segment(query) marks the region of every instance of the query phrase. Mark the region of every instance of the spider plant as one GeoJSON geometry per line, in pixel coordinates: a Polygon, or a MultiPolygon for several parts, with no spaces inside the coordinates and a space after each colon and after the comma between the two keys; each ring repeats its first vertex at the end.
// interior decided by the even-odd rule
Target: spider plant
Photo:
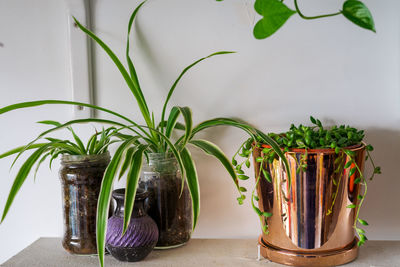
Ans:
{"type": "MultiPolygon", "coordinates": [[[[17,174],[7,200],[1,221],[3,221],[16,195],[29,174],[36,163],[36,166],[34,172],[34,180],[40,167],[48,158],[49,160],[49,168],[51,169],[53,161],[57,158],[63,155],[98,155],[108,152],[108,148],[110,144],[120,141],[118,140],[111,140],[112,137],[118,135],[118,129],[111,127],[95,133],[88,140],[86,147],[84,144],[75,132],[72,127],[68,126],[67,128],[70,132],[75,142],[51,137],[46,137],[48,131],[44,132],[41,136],[45,141],[40,143],[33,143],[13,149],[0,155],[0,159],[16,154],[18,154],[11,166],[13,166],[21,154],[27,150],[33,150],[32,154],[30,155],[22,165],[17,174]]],[[[52,125],[58,127],[62,125],[61,123],[54,121],[41,121],[37,123],[52,125]]]]}
{"type": "MultiPolygon", "coordinates": [[[[100,46],[101,46],[119,70],[138,105],[145,124],[141,125],[129,118],[117,112],[99,106],[78,102],[59,100],[44,100],[20,103],[4,107],[0,110],[1,114],[17,109],[57,104],[77,105],[95,109],[112,115],[120,121],[94,118],[72,120],[63,124],[51,123],[54,127],[42,133],[30,143],[14,151],[18,158],[25,150],[39,148],[30,156],[29,164],[22,166],[21,175],[17,176],[9,196],[2,218],[4,219],[15,196],[29,172],[31,166],[39,159],[39,155],[50,146],[35,143],[41,138],[50,133],[75,124],[93,122],[112,125],[119,127],[118,131],[124,130],[125,134],[119,133],[120,142],[110,163],[104,174],[98,202],[97,217],[97,246],[100,264],[104,265],[105,234],[107,225],[107,220],[113,182],[117,176],[127,172],[123,232],[125,232],[130,220],[143,159],[144,155],[154,152],[159,153],[172,153],[178,163],[182,176],[182,186],[187,182],[192,201],[193,223],[193,230],[196,225],[200,210],[200,197],[198,177],[194,161],[188,149],[189,144],[199,148],[207,154],[213,156],[221,162],[232,179],[239,192],[239,204],[246,197],[242,192],[245,188],[239,187],[238,176],[233,165],[220,148],[216,145],[206,140],[194,139],[197,133],[207,128],[222,125],[236,127],[245,131],[255,140],[255,136],[259,134],[264,142],[276,149],[278,155],[284,157],[278,145],[268,136],[248,125],[238,120],[229,118],[216,118],[199,123],[197,126],[193,126],[192,113],[189,107],[174,106],[167,111],[169,102],[179,82],[186,72],[205,59],[219,55],[234,53],[229,51],[216,52],[200,59],[186,67],[172,84],[167,95],[162,109],[160,122],[156,123],[153,111],[151,113],[144,96],[140,82],[129,52],[130,45],[129,38],[132,26],[137,13],[144,3],[143,1],[133,12],[128,22],[126,53],[127,69],[111,49],[97,36],[75,19],[77,26],[100,46]],[[184,130],[176,133],[181,136],[173,141],[172,134],[176,129],[184,130]],[[184,124],[178,122],[179,117],[183,118],[184,124]]],[[[49,140],[53,146],[59,142],[49,140]]]]}

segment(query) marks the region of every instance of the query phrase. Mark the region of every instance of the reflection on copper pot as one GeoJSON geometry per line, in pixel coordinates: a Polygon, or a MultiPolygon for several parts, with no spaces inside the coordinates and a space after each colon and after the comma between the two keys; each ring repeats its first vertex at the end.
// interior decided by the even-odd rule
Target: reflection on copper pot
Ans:
{"type": "MultiPolygon", "coordinates": [[[[332,255],[338,255],[337,260],[345,260],[339,254],[350,250],[354,251],[346,262],[353,260],[357,255],[356,239],[353,226],[355,217],[355,209],[345,208],[351,204],[357,204],[360,184],[354,184],[355,176],[359,175],[357,171],[353,176],[348,175],[351,168],[343,168],[347,162],[351,160],[349,156],[342,152],[337,155],[333,149],[295,149],[285,153],[292,176],[290,182],[283,163],[281,159],[276,159],[271,163],[266,163],[264,169],[268,171],[273,179],[271,184],[264,178],[262,173],[257,173],[261,166],[255,161],[256,178],[261,175],[257,189],[260,210],[274,214],[267,220],[269,233],[263,233],[260,241],[266,249],[277,251],[284,251],[287,258],[287,253],[295,255],[294,259],[299,258],[298,253],[317,256],[330,251],[332,255]],[[348,247],[347,251],[342,249],[348,247]]],[[[365,154],[364,146],[349,148],[355,152],[354,160],[363,171],[365,154]]],[[[255,148],[253,154],[254,159],[263,155],[262,148],[255,148]]],[[[277,260],[281,263],[296,265],[302,265],[301,261],[293,263],[291,258],[288,262],[277,260]]],[[[302,266],[313,266],[308,263],[302,266]]],[[[327,266],[318,264],[314,266],[327,266]]]]}

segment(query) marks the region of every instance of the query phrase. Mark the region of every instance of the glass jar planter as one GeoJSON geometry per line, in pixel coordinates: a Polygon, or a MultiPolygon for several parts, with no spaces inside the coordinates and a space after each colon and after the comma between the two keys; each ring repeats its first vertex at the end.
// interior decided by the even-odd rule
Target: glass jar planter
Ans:
{"type": "Polygon", "coordinates": [[[110,155],[108,152],[100,155],[63,155],[61,159],[60,179],[62,184],[63,212],[64,222],[64,234],[62,242],[63,247],[69,252],[75,254],[97,254],[96,237],[96,221],[97,203],[103,176],[106,169],[110,161],[110,155]]]}
{"type": "Polygon", "coordinates": [[[190,239],[192,231],[192,204],[189,190],[186,181],[182,192],[182,179],[178,164],[175,158],[172,154],[160,153],[149,153],[148,158],[144,163],[142,169],[142,174],[140,180],[140,187],[144,188],[149,194],[146,203],[147,213],[156,221],[159,231],[159,238],[155,249],[165,249],[177,247],[184,245],[190,239]]]}

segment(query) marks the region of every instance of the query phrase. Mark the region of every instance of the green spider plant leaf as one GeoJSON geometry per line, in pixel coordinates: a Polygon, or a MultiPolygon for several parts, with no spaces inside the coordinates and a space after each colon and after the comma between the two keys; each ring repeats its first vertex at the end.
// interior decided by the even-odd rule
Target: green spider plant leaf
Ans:
{"type": "Polygon", "coordinates": [[[211,127],[220,126],[232,126],[241,129],[245,131],[254,139],[255,139],[255,130],[250,126],[238,120],[230,118],[215,118],[202,122],[193,128],[192,133],[192,138],[197,133],[203,130],[211,127]]]}
{"type": "Polygon", "coordinates": [[[68,152],[70,154],[77,154],[75,155],[81,154],[81,152],[78,147],[74,144],[70,142],[56,139],[57,140],[50,140],[55,143],[51,146],[53,147],[61,150],[61,149],[68,152]]]}
{"type": "Polygon", "coordinates": [[[56,126],[56,127],[61,125],[61,123],[56,121],[49,120],[45,120],[43,121],[39,121],[36,123],[50,125],[55,126],[56,126]]]}
{"type": "Polygon", "coordinates": [[[104,153],[108,150],[108,146],[115,143],[121,142],[121,140],[114,140],[112,141],[108,141],[102,146],[97,147],[95,151],[94,150],[94,154],[100,154],[104,153]]]}
{"type": "Polygon", "coordinates": [[[47,157],[51,155],[51,152],[47,152],[47,153],[42,156],[42,157],[38,162],[34,172],[34,181],[36,181],[37,173],[41,165],[47,158],[47,157]]]}
{"type": "Polygon", "coordinates": [[[191,137],[193,123],[192,120],[192,116],[191,109],[188,107],[178,107],[180,111],[184,118],[185,124],[185,133],[183,141],[181,145],[182,148],[184,148],[191,137]]]}
{"type": "Polygon", "coordinates": [[[89,140],[87,144],[86,150],[88,151],[88,154],[94,154],[94,150],[97,142],[97,134],[94,134],[89,140]]]}
{"type": "Polygon", "coordinates": [[[16,195],[25,181],[27,177],[33,166],[36,162],[43,154],[52,144],[53,143],[48,143],[46,144],[41,146],[36,150],[28,158],[21,167],[18,173],[17,174],[9,194],[3,213],[0,223],[3,222],[16,195]]]}
{"type": "Polygon", "coordinates": [[[284,154],[278,144],[271,138],[270,137],[259,130],[256,129],[257,134],[261,137],[264,143],[270,145],[278,156],[280,157],[285,166],[288,179],[289,186],[291,186],[291,173],[289,165],[287,160],[284,154]]]}
{"type": "Polygon", "coordinates": [[[92,32],[86,28],[82,25],[80,23],[75,17],[73,17],[75,22],[79,28],[97,43],[97,44],[101,46],[111,59],[119,70],[120,72],[134,96],[137,102],[143,116],[148,126],[152,126],[152,124],[149,111],[138,89],[130,76],[125,68],[121,62],[111,49],[98,37],[92,32]]]}
{"type": "Polygon", "coordinates": [[[130,138],[133,136],[129,135],[120,133],[115,133],[114,135],[121,140],[125,140],[130,138]]]}
{"type": "Polygon", "coordinates": [[[124,152],[137,138],[133,137],[124,142],[118,147],[107,168],[104,174],[100,190],[97,209],[97,225],[96,229],[97,237],[97,249],[99,257],[100,266],[104,266],[104,260],[105,238],[109,209],[110,201],[111,199],[112,185],[121,160],[121,158],[124,152]]]}
{"type": "Polygon", "coordinates": [[[366,5],[360,1],[356,0],[346,0],[343,5],[343,9],[341,12],[346,18],[355,24],[365,29],[370,30],[374,32],[376,32],[374,22],[372,15],[366,5]]]}
{"type": "MultiPolygon", "coordinates": [[[[81,152],[81,154],[87,154],[87,152],[82,141],[81,140],[76,134],[72,128],[73,127],[67,127],[68,130],[70,130],[72,134],[74,139],[78,146],[81,152]]],[[[60,124],[58,127],[61,126],[60,124]]]]}
{"type": "MultiPolygon", "coordinates": [[[[156,134],[160,136],[160,138],[164,140],[167,144],[167,145],[175,157],[178,162],[181,171],[182,177],[185,177],[185,169],[184,169],[180,153],[179,151],[169,138],[165,136],[162,132],[150,127],[143,126],[143,127],[148,128],[154,132],[156,134]]],[[[182,189],[183,191],[183,186],[182,189]]]]}
{"type": "Polygon", "coordinates": [[[77,145],[73,143],[68,140],[64,140],[53,138],[47,137],[45,139],[51,142],[59,142],[59,144],[55,143],[57,144],[53,145],[55,147],[62,148],[68,152],[70,154],[81,154],[81,150],[80,149],[77,145]]]}
{"type": "Polygon", "coordinates": [[[81,119],[77,120],[73,120],[65,123],[59,126],[53,128],[41,133],[37,138],[32,141],[22,150],[19,153],[12,164],[12,166],[14,165],[16,161],[23,152],[27,149],[35,142],[46,135],[52,132],[69,126],[70,125],[79,123],[83,123],[94,122],[103,123],[121,126],[126,126],[122,124],[114,121],[113,121],[101,119],[81,119]]]}
{"type": "MultiPolygon", "coordinates": [[[[174,129],[179,130],[185,130],[185,128],[184,124],[180,123],[181,122],[176,122],[174,129]]],[[[160,122],[157,128],[158,131],[161,128],[166,127],[167,123],[167,122],[164,121],[164,123],[160,122]]]]}
{"type": "MultiPolygon", "coordinates": [[[[148,107],[143,94],[142,90],[141,90],[137,74],[135,68],[131,59],[129,55],[130,44],[129,37],[133,23],[137,13],[141,7],[146,1],[143,1],[133,12],[130,18],[128,26],[127,40],[126,51],[126,57],[132,81],[137,89],[138,92],[140,97],[146,108],[148,111],[148,107]]],[[[153,126],[154,128],[154,123],[153,126]]]]}
{"type": "MultiPolygon", "coordinates": [[[[41,100],[37,101],[23,102],[11,105],[5,107],[0,109],[0,115],[4,113],[19,109],[26,108],[35,107],[44,105],[57,104],[63,104],[81,106],[87,107],[105,112],[111,114],[124,120],[128,122],[139,129],[145,134],[149,137],[150,137],[146,131],[136,123],[131,120],[128,118],[116,112],[94,105],[84,103],[80,102],[69,101],[57,100],[41,100]]],[[[119,125],[124,125],[122,124],[116,124],[119,125]]]]}
{"type": "Polygon", "coordinates": [[[284,155],[279,146],[273,139],[266,135],[262,132],[244,123],[234,119],[228,118],[215,118],[201,123],[195,127],[192,132],[192,137],[198,132],[207,128],[216,126],[227,125],[233,126],[241,129],[245,131],[254,139],[256,139],[254,135],[256,134],[262,138],[264,143],[270,145],[282,160],[286,168],[287,173],[289,182],[291,185],[291,175],[289,165],[284,155]]]}
{"type": "Polygon", "coordinates": [[[195,229],[200,212],[200,189],[198,179],[197,171],[195,165],[195,164],[189,151],[187,148],[183,148],[181,154],[183,162],[186,172],[187,182],[191,197],[192,202],[193,222],[193,230],[195,229]]]}
{"type": "Polygon", "coordinates": [[[201,149],[206,153],[213,156],[219,160],[231,176],[236,186],[239,191],[238,178],[233,165],[232,165],[230,161],[220,148],[214,144],[208,141],[198,139],[200,140],[193,140],[189,141],[189,143],[201,149]]]}
{"type": "Polygon", "coordinates": [[[283,1],[275,0],[256,0],[254,7],[257,13],[264,17],[257,22],[254,28],[253,33],[256,39],[264,39],[270,36],[275,33],[278,29],[282,27],[287,20],[297,11],[292,10],[285,5],[283,1]]]}
{"type": "MultiPolygon", "coordinates": [[[[52,154],[49,164],[49,168],[51,171],[52,165],[52,163],[54,159],[58,158],[58,156],[64,154],[68,154],[72,155],[75,155],[69,151],[67,150],[65,150],[61,149],[63,150],[58,150],[56,153],[52,154]]],[[[76,155],[80,155],[79,154],[78,152],[77,154],[75,154],[76,155]]]]}
{"type": "Polygon", "coordinates": [[[107,137],[106,132],[103,127],[103,129],[100,134],[100,138],[98,142],[95,147],[95,151],[98,152],[102,146],[104,146],[107,140],[107,137]]]}
{"type": "Polygon", "coordinates": [[[206,59],[217,55],[220,55],[234,53],[236,52],[228,51],[221,51],[209,55],[198,60],[193,63],[185,68],[178,77],[173,84],[169,91],[163,107],[161,119],[161,121],[164,121],[166,109],[169,101],[177,85],[186,72],[192,68],[194,66],[202,61],[206,59]]]}
{"type": "Polygon", "coordinates": [[[137,149],[134,153],[132,157],[131,166],[129,172],[128,172],[126,188],[124,206],[124,217],[123,230],[122,235],[124,235],[128,227],[133,209],[134,205],[137,188],[142,166],[143,154],[144,150],[148,147],[145,145],[139,145],[137,149]]]}
{"type": "Polygon", "coordinates": [[[124,161],[121,167],[118,179],[120,180],[125,173],[128,169],[131,163],[132,159],[132,157],[135,151],[136,151],[136,147],[130,147],[126,152],[124,161]]]}
{"type": "Polygon", "coordinates": [[[181,111],[177,106],[174,106],[171,110],[169,116],[166,126],[165,132],[165,136],[168,138],[170,138],[173,130],[174,129],[181,111]]]}
{"type": "Polygon", "coordinates": [[[186,126],[179,122],[178,121],[175,125],[174,129],[181,130],[185,130],[186,126]]]}
{"type": "Polygon", "coordinates": [[[48,143],[36,143],[38,144],[33,144],[27,148],[25,147],[27,146],[21,146],[8,151],[2,154],[0,154],[0,159],[3,158],[19,153],[24,150],[27,150],[39,148],[47,144],[48,143]]]}
{"type": "MultiPolygon", "coordinates": [[[[112,134],[112,136],[114,136],[122,140],[124,140],[128,139],[132,137],[132,135],[129,135],[120,133],[118,132],[124,129],[128,129],[135,132],[138,136],[147,142],[150,146],[150,147],[153,151],[157,151],[158,145],[159,143],[150,138],[148,138],[140,134],[132,128],[133,127],[147,128],[152,130],[153,132],[153,128],[145,126],[135,125],[127,125],[115,130],[112,134]]],[[[135,141],[136,144],[140,144],[140,142],[139,141],[135,141]]]]}
{"type": "Polygon", "coordinates": [[[160,138],[164,140],[167,144],[167,145],[175,157],[179,165],[181,171],[182,179],[182,185],[180,195],[183,193],[184,185],[184,178],[186,174],[183,164],[181,156],[179,151],[175,146],[170,140],[169,138],[165,136],[162,132],[155,129],[150,128],[154,133],[160,136],[160,138]]]}

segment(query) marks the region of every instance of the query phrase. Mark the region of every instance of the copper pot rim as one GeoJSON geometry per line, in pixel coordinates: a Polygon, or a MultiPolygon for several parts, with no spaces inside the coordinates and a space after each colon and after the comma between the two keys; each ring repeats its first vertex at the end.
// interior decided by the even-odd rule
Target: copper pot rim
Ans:
{"type": "MultiPolygon", "coordinates": [[[[297,148],[292,148],[288,151],[290,152],[299,153],[304,153],[307,151],[308,155],[310,153],[320,153],[331,154],[336,153],[335,150],[336,149],[328,148],[313,149],[297,148]]],[[[365,144],[361,143],[361,144],[352,145],[352,146],[345,147],[342,149],[347,149],[353,151],[361,150],[365,148],[365,144]]],[[[265,144],[261,144],[262,147],[265,148],[273,148],[269,145],[265,144]]]]}

